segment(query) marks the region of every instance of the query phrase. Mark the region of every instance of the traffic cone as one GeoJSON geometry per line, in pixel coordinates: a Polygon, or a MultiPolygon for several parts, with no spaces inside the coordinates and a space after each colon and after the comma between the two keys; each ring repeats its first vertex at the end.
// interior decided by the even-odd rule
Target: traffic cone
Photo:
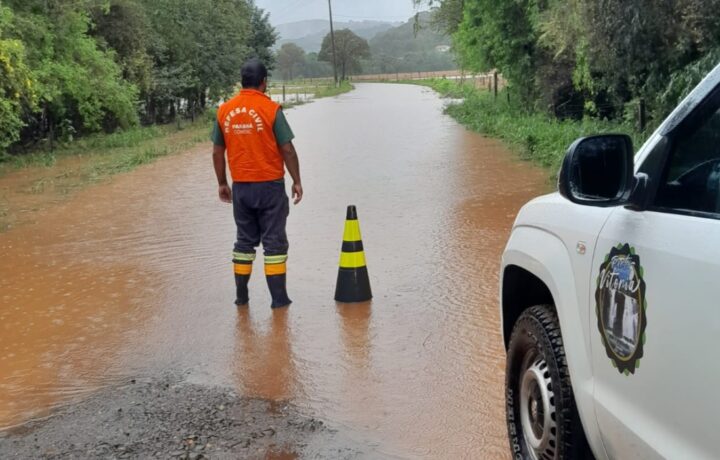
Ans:
{"type": "Polygon", "coordinates": [[[335,301],[345,303],[352,303],[369,301],[372,297],[368,272],[366,264],[356,207],[348,206],[337,283],[336,288],[335,301]]]}

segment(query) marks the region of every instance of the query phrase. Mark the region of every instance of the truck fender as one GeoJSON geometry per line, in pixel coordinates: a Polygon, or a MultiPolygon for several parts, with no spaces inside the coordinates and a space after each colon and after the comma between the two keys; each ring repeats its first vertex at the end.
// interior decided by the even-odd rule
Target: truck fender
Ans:
{"type": "MultiPolygon", "coordinates": [[[[573,269],[569,250],[559,237],[543,229],[529,226],[519,226],[513,230],[502,259],[501,286],[505,289],[503,282],[508,267],[517,267],[528,272],[541,281],[550,293],[557,312],[577,407],[589,443],[598,458],[607,458],[605,453],[595,415],[593,392],[592,358],[589,336],[589,314],[587,306],[587,292],[581,293],[578,288],[587,289],[587,281],[577,280],[573,269]]],[[[505,304],[501,297],[501,321],[505,321],[506,309],[513,307],[505,304]]],[[[512,331],[512,324],[502,324],[502,331],[512,331]]],[[[507,345],[510,336],[504,337],[507,345]]],[[[519,314],[510,320],[517,319],[519,314]]]]}

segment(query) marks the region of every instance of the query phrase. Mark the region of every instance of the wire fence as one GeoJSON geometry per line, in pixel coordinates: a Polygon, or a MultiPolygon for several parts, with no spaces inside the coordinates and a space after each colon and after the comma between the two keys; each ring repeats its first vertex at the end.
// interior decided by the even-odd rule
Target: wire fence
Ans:
{"type": "Polygon", "coordinates": [[[377,74],[357,75],[350,76],[350,81],[363,82],[376,82],[374,81],[387,82],[414,81],[436,79],[443,79],[456,80],[461,84],[472,84],[479,88],[487,88],[494,89],[496,83],[498,91],[507,86],[506,80],[498,73],[494,71],[485,73],[471,73],[460,70],[445,70],[447,71],[407,72],[401,72],[377,74]]]}

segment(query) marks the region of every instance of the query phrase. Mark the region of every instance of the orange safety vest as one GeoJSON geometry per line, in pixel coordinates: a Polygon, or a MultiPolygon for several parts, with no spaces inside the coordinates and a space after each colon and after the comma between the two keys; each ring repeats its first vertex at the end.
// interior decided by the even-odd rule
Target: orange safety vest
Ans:
{"type": "Polygon", "coordinates": [[[259,91],[251,89],[244,89],[234,97],[221,105],[217,113],[217,120],[223,133],[230,172],[234,182],[261,182],[278,180],[284,178],[284,163],[274,133],[273,128],[280,105],[274,102],[266,95],[259,91]]]}

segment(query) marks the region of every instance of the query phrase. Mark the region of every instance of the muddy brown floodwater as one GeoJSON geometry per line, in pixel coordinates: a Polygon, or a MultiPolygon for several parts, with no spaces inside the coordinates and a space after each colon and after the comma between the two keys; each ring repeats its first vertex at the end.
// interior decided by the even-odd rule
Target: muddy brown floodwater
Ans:
{"type": "Polygon", "coordinates": [[[0,428],[16,425],[129,376],[153,376],[169,371],[182,371],[193,384],[232,385],[244,396],[291,403],[361,442],[370,457],[431,458],[508,458],[503,403],[504,355],[498,320],[498,269],[500,255],[516,212],[524,202],[548,189],[545,173],[517,161],[497,142],[469,132],[443,113],[444,102],[429,90],[415,86],[361,84],[352,93],[288,110],[303,168],[306,201],[292,209],[288,228],[290,240],[289,289],[294,302],[290,310],[271,312],[263,276],[252,278],[250,309],[234,308],[234,288],[230,261],[234,230],[230,207],[217,201],[208,147],[173,156],[85,190],[42,213],[41,218],[0,235],[0,428]],[[369,305],[338,305],[332,300],[347,204],[357,204],[375,299],[369,305]]]}

